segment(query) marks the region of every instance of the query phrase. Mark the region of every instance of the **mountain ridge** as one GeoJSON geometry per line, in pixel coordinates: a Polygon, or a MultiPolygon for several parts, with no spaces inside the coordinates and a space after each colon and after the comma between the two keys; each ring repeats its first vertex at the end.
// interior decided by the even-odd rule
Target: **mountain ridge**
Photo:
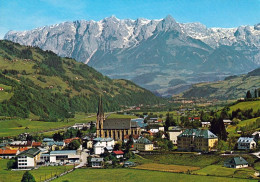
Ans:
{"type": "Polygon", "coordinates": [[[66,22],[52,26],[48,26],[28,31],[7,33],[4,38],[21,44],[37,46],[45,50],[51,50],[61,56],[74,58],[78,61],[86,63],[111,78],[120,78],[132,80],[137,76],[141,77],[148,72],[153,73],[161,72],[169,75],[161,76],[155,75],[152,82],[143,82],[142,87],[146,88],[165,96],[179,93],[169,84],[172,79],[181,79],[191,85],[198,82],[219,80],[223,79],[227,76],[240,73],[246,73],[257,67],[260,63],[260,25],[250,26],[242,26],[235,28],[208,28],[204,25],[199,23],[177,23],[172,16],[157,20],[150,20],[141,18],[134,20],[126,19],[120,20],[113,16],[99,21],[85,21],[85,20],[70,22],[66,22]]]}

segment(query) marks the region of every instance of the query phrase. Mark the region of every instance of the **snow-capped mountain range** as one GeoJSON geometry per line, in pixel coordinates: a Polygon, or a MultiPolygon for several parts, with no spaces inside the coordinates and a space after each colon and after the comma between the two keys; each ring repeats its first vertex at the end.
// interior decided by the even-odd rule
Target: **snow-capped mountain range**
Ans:
{"type": "Polygon", "coordinates": [[[51,50],[61,56],[72,57],[81,62],[85,62],[104,74],[114,78],[124,78],[132,80],[144,87],[164,95],[175,93],[187,88],[191,83],[195,83],[201,81],[209,81],[222,79],[226,75],[236,74],[250,71],[260,65],[260,24],[253,26],[240,26],[236,28],[208,28],[204,25],[200,23],[177,23],[170,15],[165,18],[157,20],[151,20],[140,18],[136,20],[126,19],[120,20],[114,16],[98,21],[89,21],[83,20],[71,22],[66,22],[50,26],[47,26],[27,31],[9,31],[3,38],[25,45],[37,46],[45,50],[51,50]],[[183,83],[176,85],[176,79],[183,83]]]}

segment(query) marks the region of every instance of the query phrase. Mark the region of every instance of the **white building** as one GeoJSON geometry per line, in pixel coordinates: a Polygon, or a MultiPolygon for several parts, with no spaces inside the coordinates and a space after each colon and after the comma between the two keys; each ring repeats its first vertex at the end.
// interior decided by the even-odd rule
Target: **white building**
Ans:
{"type": "Polygon", "coordinates": [[[31,149],[22,152],[17,156],[18,168],[19,169],[31,169],[36,167],[37,161],[41,160],[40,159],[40,150],[36,148],[29,148],[31,149]]]}
{"type": "Polygon", "coordinates": [[[50,154],[50,163],[79,163],[80,161],[80,159],[81,155],[79,150],[59,150],[57,151],[51,151],[50,154]]]}
{"type": "Polygon", "coordinates": [[[100,138],[96,138],[92,141],[94,141],[93,149],[94,147],[94,154],[98,154],[98,155],[103,153],[105,152],[105,148],[109,150],[113,149],[113,148],[115,144],[114,139],[110,138],[104,138],[98,137],[100,138]]]}
{"type": "Polygon", "coordinates": [[[170,130],[168,130],[169,140],[172,141],[173,144],[176,145],[177,145],[177,136],[181,134],[182,133],[182,129],[179,127],[170,127],[169,126],[170,130]]]}
{"type": "Polygon", "coordinates": [[[256,148],[256,143],[254,139],[249,137],[240,137],[237,142],[238,144],[238,149],[241,150],[247,150],[256,148]]]}
{"type": "Polygon", "coordinates": [[[91,158],[91,164],[93,168],[99,168],[103,167],[103,162],[104,164],[103,159],[104,158],[91,158]]]}

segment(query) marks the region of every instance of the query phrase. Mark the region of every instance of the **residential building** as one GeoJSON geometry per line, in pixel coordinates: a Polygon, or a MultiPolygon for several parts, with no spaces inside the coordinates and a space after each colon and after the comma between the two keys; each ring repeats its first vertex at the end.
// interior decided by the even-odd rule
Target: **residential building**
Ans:
{"type": "Polygon", "coordinates": [[[141,137],[134,143],[134,148],[135,150],[144,151],[152,151],[153,149],[153,143],[149,140],[147,138],[141,137]]]}
{"type": "Polygon", "coordinates": [[[205,128],[209,128],[211,125],[211,123],[209,122],[201,122],[202,127],[205,128]]]}
{"type": "Polygon", "coordinates": [[[104,162],[103,158],[91,158],[91,166],[94,168],[102,168],[104,166],[104,162]]]}
{"type": "Polygon", "coordinates": [[[136,122],[132,121],[131,122],[131,118],[124,118],[110,119],[106,119],[104,115],[102,101],[101,97],[98,108],[97,119],[96,129],[97,137],[108,138],[112,138],[116,141],[123,141],[123,136],[126,135],[134,135],[139,134],[140,136],[141,131],[139,126],[138,126],[136,122]]]}
{"type": "Polygon", "coordinates": [[[93,139],[94,143],[93,147],[94,151],[94,154],[101,154],[105,152],[105,148],[106,149],[110,152],[112,152],[113,148],[115,144],[115,143],[114,139],[110,138],[103,138],[100,137],[93,139]]]}
{"type": "Polygon", "coordinates": [[[32,146],[32,142],[30,141],[14,141],[10,143],[9,142],[8,148],[13,149],[17,149],[27,147],[27,148],[31,148],[32,146]]]}
{"type": "Polygon", "coordinates": [[[78,163],[80,162],[80,158],[81,154],[79,150],[59,150],[55,151],[51,151],[50,154],[50,163],[64,163],[62,164],[69,163],[78,163]]]}
{"type": "Polygon", "coordinates": [[[37,161],[41,160],[40,159],[40,154],[41,154],[39,149],[35,148],[31,148],[22,152],[17,156],[18,168],[19,169],[31,169],[36,167],[37,161]]]}
{"type": "MultiPolygon", "coordinates": [[[[132,135],[132,137],[133,142],[136,142],[140,136],[138,135],[132,135]]],[[[124,138],[124,142],[127,143],[129,139],[129,138],[131,135],[125,135],[124,138]]]]}
{"type": "Polygon", "coordinates": [[[238,147],[236,147],[240,150],[248,150],[256,148],[256,144],[257,145],[254,139],[249,137],[240,137],[237,142],[238,143],[238,147]]]}
{"type": "Polygon", "coordinates": [[[65,145],[67,145],[73,141],[74,140],[80,140],[80,138],[78,137],[74,137],[76,138],[72,138],[66,139],[64,141],[65,145]]]}
{"type": "Polygon", "coordinates": [[[202,151],[204,152],[215,151],[218,141],[218,137],[210,131],[205,129],[186,129],[184,132],[177,136],[177,142],[178,150],[187,151],[202,151]]]}
{"type": "Polygon", "coordinates": [[[88,136],[86,136],[82,139],[83,141],[83,146],[88,149],[92,149],[93,147],[93,138],[88,136]]]}
{"type": "Polygon", "coordinates": [[[224,166],[230,168],[243,168],[248,167],[248,163],[244,158],[240,157],[234,157],[232,158],[231,158],[227,160],[224,162],[224,166]]]}
{"type": "Polygon", "coordinates": [[[118,158],[123,158],[124,152],[120,150],[118,151],[113,151],[113,155],[117,158],[120,159],[118,158]]]}
{"type": "Polygon", "coordinates": [[[252,134],[252,138],[256,141],[258,141],[260,138],[260,132],[258,131],[257,131],[252,134]]]}
{"type": "Polygon", "coordinates": [[[182,128],[178,127],[169,127],[168,133],[169,139],[174,145],[177,145],[177,136],[178,136],[183,132],[182,128]]]}
{"type": "Polygon", "coordinates": [[[227,125],[225,126],[232,124],[232,121],[228,119],[224,119],[223,121],[224,125],[227,125]]]}
{"type": "Polygon", "coordinates": [[[44,146],[45,146],[47,150],[53,151],[56,150],[60,150],[64,148],[65,144],[63,141],[48,141],[50,142],[45,142],[44,146]]]}

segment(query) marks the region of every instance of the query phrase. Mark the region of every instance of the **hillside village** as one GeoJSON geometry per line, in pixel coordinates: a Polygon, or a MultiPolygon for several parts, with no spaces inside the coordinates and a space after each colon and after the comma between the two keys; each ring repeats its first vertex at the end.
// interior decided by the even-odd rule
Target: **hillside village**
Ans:
{"type": "MultiPolygon", "coordinates": [[[[254,178],[258,179],[260,167],[258,158],[260,158],[259,146],[260,124],[259,113],[260,109],[252,108],[244,110],[236,109],[231,108],[244,103],[260,102],[257,98],[246,98],[246,100],[239,100],[235,105],[226,107],[215,113],[211,112],[196,111],[196,109],[187,109],[181,108],[176,112],[179,116],[176,120],[171,112],[165,112],[165,116],[157,114],[141,112],[141,106],[132,107],[131,111],[123,112],[118,112],[117,118],[111,118],[103,112],[103,99],[100,97],[98,104],[98,111],[96,115],[96,121],[92,121],[87,123],[76,123],[63,131],[58,131],[52,134],[52,137],[45,137],[28,133],[22,133],[18,136],[14,137],[2,137],[0,145],[0,157],[3,161],[8,159],[7,166],[10,170],[18,171],[25,170],[39,170],[47,166],[71,166],[68,171],[51,176],[51,180],[79,168],[103,168],[107,169],[114,168],[132,168],[154,170],[162,170],[157,167],[147,167],[143,160],[151,160],[150,156],[154,157],[159,156],[171,157],[178,156],[183,160],[181,165],[193,166],[189,162],[185,163],[185,156],[193,156],[199,160],[203,160],[203,157],[210,158],[217,158],[216,162],[227,170],[228,168],[239,169],[244,168],[248,174],[241,178],[254,178]],[[240,125],[245,120],[255,118],[253,122],[240,125]],[[215,118],[216,114],[220,116],[215,118]],[[135,118],[131,119],[134,114],[135,118]]],[[[191,168],[183,170],[178,166],[171,170],[197,175],[201,175],[191,168]]],[[[208,174],[218,176],[211,173],[208,174]]],[[[212,165],[207,165],[207,168],[212,165]]]]}

